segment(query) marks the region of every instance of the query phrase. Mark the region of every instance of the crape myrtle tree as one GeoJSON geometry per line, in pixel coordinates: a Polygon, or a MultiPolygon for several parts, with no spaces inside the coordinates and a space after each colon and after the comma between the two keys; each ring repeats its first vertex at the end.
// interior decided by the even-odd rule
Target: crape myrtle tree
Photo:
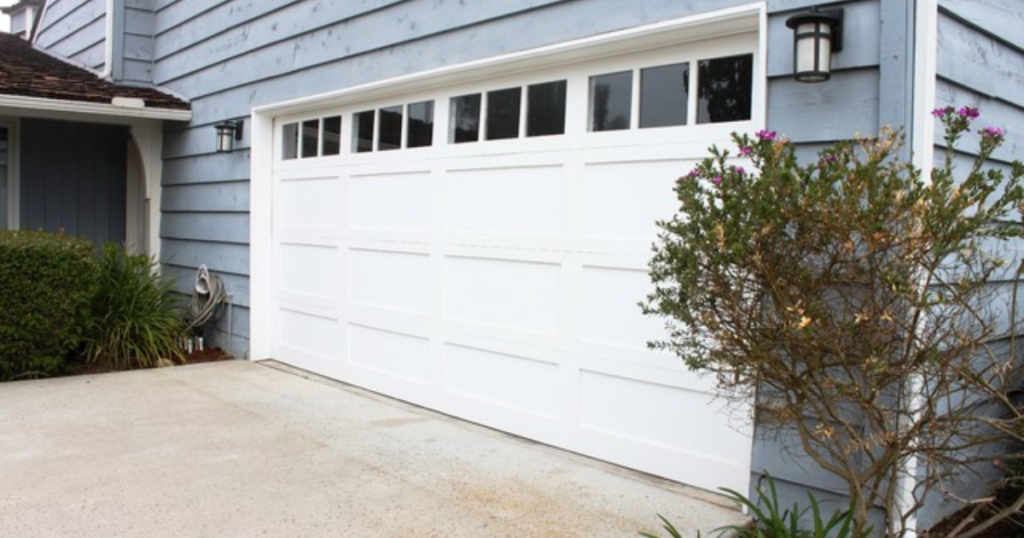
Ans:
{"type": "MultiPolygon", "coordinates": [[[[1022,438],[1023,417],[1012,392],[1022,386],[1015,355],[1013,294],[992,281],[1014,282],[1021,271],[1004,256],[1011,241],[1021,237],[1022,165],[1015,162],[1007,174],[984,164],[1005,138],[999,127],[981,129],[978,155],[970,169],[955,169],[956,146],[978,115],[976,108],[940,108],[933,113],[945,127],[946,154],[927,179],[901,156],[903,133],[885,128],[878,137],[842,142],[821,152],[816,163],[798,164],[792,143],[768,131],[734,136],[738,153],[712,147],[710,156],[677,182],[678,214],[658,224],[661,230],[649,267],[654,290],[642,305],[646,314],[665,318],[667,338],[649,345],[676,354],[692,369],[714,374],[721,394],[755,402],[757,423],[799,444],[794,447],[847,485],[857,533],[869,529],[869,511],[878,506],[886,512],[886,528],[874,532],[889,537],[902,536],[930,494],[955,493],[952,483],[991,461],[993,449],[1022,438]],[[991,342],[1011,342],[997,350],[991,342]]],[[[1000,510],[980,511],[954,535],[969,537],[1024,503],[1024,497],[1000,510]]],[[[987,499],[961,499],[982,506],[987,499]]]]}

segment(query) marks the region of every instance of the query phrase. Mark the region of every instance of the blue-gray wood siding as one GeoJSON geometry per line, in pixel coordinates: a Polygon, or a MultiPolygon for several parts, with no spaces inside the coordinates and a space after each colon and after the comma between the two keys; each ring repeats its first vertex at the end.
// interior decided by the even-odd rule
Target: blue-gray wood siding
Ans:
{"type": "Polygon", "coordinates": [[[20,224],[21,229],[41,229],[52,232],[63,229],[65,233],[88,238],[98,245],[109,240],[123,244],[125,237],[125,213],[128,131],[122,126],[89,124],[32,119],[22,119],[20,135],[20,224]]]}
{"type": "Polygon", "coordinates": [[[153,81],[154,36],[156,24],[155,0],[118,0],[116,4],[119,9],[117,27],[114,32],[122,37],[114,52],[115,67],[113,76],[116,81],[127,84],[150,85],[153,81]]]}
{"type": "Polygon", "coordinates": [[[101,0],[49,0],[35,38],[36,46],[98,72],[104,69],[105,62],[106,24],[106,4],[101,0]]]}
{"type": "MultiPolygon", "coordinates": [[[[1021,158],[1024,147],[1024,133],[1019,130],[1024,124],[1024,35],[1020,32],[1024,19],[1019,0],[939,0],[936,88],[936,106],[970,106],[979,108],[981,116],[975,123],[976,129],[962,139],[957,148],[956,166],[960,172],[967,170],[977,153],[979,130],[987,126],[1008,127],[1005,144],[993,154],[990,165],[1005,170],[1012,160],[1021,158]]],[[[1020,250],[1024,245],[1003,245],[1001,249],[1009,263],[1007,272],[990,285],[992,296],[990,307],[1005,311],[1012,301],[1012,274],[1020,260],[1020,250]]],[[[937,498],[926,506],[921,521],[930,525],[961,506],[955,502],[937,498]]],[[[1009,322],[1008,315],[1000,323],[998,337],[988,344],[993,350],[1009,350],[1008,330],[1002,330],[1009,322]]],[[[941,127],[937,127],[934,143],[937,164],[947,150],[941,127]]],[[[958,491],[962,496],[981,495],[982,491],[958,491]]],[[[987,466],[978,472],[990,474],[995,468],[987,466]]]]}

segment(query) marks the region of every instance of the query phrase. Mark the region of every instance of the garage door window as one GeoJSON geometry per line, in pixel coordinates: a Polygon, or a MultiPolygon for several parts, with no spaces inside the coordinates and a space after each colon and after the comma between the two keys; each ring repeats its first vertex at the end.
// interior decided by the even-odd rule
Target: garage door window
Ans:
{"type": "Polygon", "coordinates": [[[381,151],[401,149],[403,115],[402,106],[394,106],[380,109],[380,126],[378,134],[378,144],[377,149],[381,151]]]}
{"type": "Polygon", "coordinates": [[[590,131],[605,131],[629,129],[631,124],[632,83],[633,75],[631,71],[620,72],[590,77],[590,131]]]}
{"type": "Polygon", "coordinates": [[[412,148],[421,147],[428,147],[432,145],[433,141],[434,113],[434,101],[425,101],[408,105],[408,115],[407,126],[406,147],[412,148]]]}
{"type": "Polygon", "coordinates": [[[689,63],[677,64],[641,69],[640,128],[686,125],[687,121],[687,109],[689,90],[689,63]]]}
{"type": "Polygon", "coordinates": [[[567,80],[530,85],[528,89],[528,102],[527,135],[529,137],[565,134],[566,99],[567,80]]]}
{"type": "Polygon", "coordinates": [[[487,123],[486,136],[487,140],[495,140],[513,138],[518,138],[522,95],[521,88],[512,88],[487,92],[487,123]]]}
{"type": "Polygon", "coordinates": [[[479,141],[482,97],[480,93],[455,97],[451,99],[451,142],[456,143],[474,142],[479,141]]]}
{"type": "Polygon", "coordinates": [[[340,151],[341,116],[333,116],[329,117],[318,118],[285,124],[282,128],[282,160],[288,160],[303,158],[314,158],[320,156],[338,155],[340,151]]]}
{"type": "Polygon", "coordinates": [[[753,55],[747,54],[699,61],[699,97],[697,122],[701,124],[749,120],[751,116],[751,106],[753,82],[753,55]]]}

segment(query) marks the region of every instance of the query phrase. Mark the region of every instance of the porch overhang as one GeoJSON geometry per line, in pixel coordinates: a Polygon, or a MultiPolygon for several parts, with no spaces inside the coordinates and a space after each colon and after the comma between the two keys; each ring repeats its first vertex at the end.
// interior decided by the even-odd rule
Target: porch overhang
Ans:
{"type": "Polygon", "coordinates": [[[192,110],[149,107],[133,99],[126,99],[123,104],[115,98],[110,104],[91,102],[0,94],[0,115],[5,108],[20,115],[32,115],[51,116],[57,114],[67,114],[93,116],[112,118],[166,120],[187,122],[192,119],[192,110]]]}

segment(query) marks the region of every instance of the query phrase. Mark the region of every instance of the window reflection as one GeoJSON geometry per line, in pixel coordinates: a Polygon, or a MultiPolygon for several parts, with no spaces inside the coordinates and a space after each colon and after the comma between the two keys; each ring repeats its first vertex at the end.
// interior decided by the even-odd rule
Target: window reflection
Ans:
{"type": "Polygon", "coordinates": [[[479,140],[481,104],[482,98],[481,94],[473,94],[451,98],[451,140],[455,143],[475,142],[479,140]]]}
{"type": "Polygon", "coordinates": [[[564,134],[565,130],[566,98],[567,82],[564,80],[532,85],[528,86],[527,137],[564,134]]]}
{"type": "Polygon", "coordinates": [[[698,96],[698,123],[714,123],[749,120],[751,116],[751,108],[753,77],[753,54],[726,57],[699,61],[698,96]]]}
{"type": "Polygon", "coordinates": [[[373,152],[373,141],[375,112],[371,110],[354,114],[353,119],[354,124],[353,129],[353,146],[356,153],[373,152]]]}
{"type": "Polygon", "coordinates": [[[338,155],[340,151],[341,117],[339,116],[328,117],[323,119],[322,155],[327,156],[334,155],[338,155]]]}
{"type": "Polygon", "coordinates": [[[407,134],[407,148],[432,146],[433,132],[434,101],[426,101],[408,105],[407,134]]]}
{"type": "Polygon", "coordinates": [[[640,127],[644,128],[683,125],[687,124],[687,108],[689,93],[689,63],[677,64],[641,69],[640,112],[640,127]]]}
{"type": "Polygon", "coordinates": [[[506,89],[488,92],[486,139],[493,140],[515,138],[519,137],[519,128],[521,104],[521,88],[506,89]]]}
{"type": "Polygon", "coordinates": [[[301,154],[303,158],[317,157],[319,148],[319,119],[303,121],[302,126],[302,139],[301,154]]]}
{"type": "Polygon", "coordinates": [[[633,73],[629,71],[623,72],[590,77],[590,131],[603,131],[629,129],[631,122],[632,82],[633,73]]]}
{"type": "Polygon", "coordinates": [[[297,123],[290,123],[283,126],[282,131],[282,159],[287,160],[296,159],[298,156],[298,138],[299,132],[297,123]]]}
{"type": "Polygon", "coordinates": [[[388,150],[401,149],[401,143],[403,116],[402,106],[394,106],[380,109],[379,119],[378,142],[378,150],[383,151],[388,150]]]}

